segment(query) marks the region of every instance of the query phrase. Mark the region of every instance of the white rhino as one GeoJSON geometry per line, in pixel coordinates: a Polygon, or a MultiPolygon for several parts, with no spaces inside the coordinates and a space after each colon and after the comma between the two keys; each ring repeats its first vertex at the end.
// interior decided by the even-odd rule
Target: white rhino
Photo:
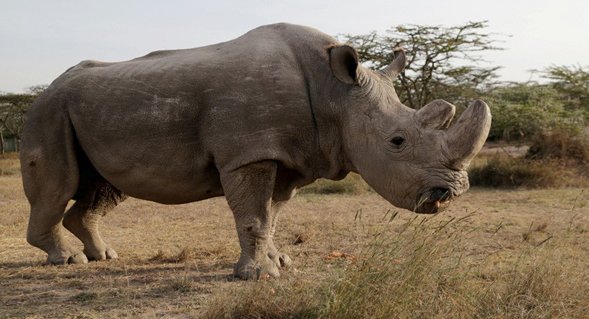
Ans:
{"type": "Polygon", "coordinates": [[[279,267],[291,264],[289,257],[278,252],[273,242],[278,209],[301,187],[321,178],[339,180],[351,171],[360,174],[370,186],[395,206],[421,213],[435,213],[469,188],[466,167],[482,146],[489,132],[491,117],[488,105],[476,100],[452,127],[447,128],[455,112],[454,106],[440,99],[416,111],[403,105],[393,89],[393,79],[404,69],[405,55],[399,50],[391,65],[378,72],[359,66],[357,51],[332,37],[311,28],[287,24],[276,24],[257,28],[232,41],[194,49],[159,51],[126,62],[112,63],[85,61],[71,68],[55,80],[35,102],[27,114],[20,156],[24,189],[31,206],[27,237],[29,243],[45,251],[52,264],[77,263],[115,258],[118,254],[101,239],[98,229],[99,219],[128,196],[168,204],[186,203],[224,195],[234,215],[242,253],[235,267],[235,275],[246,280],[265,274],[279,276],[279,267]],[[76,251],[64,239],[62,225],[84,242],[83,252],[76,251]],[[69,200],[76,203],[64,213],[69,200]]]}

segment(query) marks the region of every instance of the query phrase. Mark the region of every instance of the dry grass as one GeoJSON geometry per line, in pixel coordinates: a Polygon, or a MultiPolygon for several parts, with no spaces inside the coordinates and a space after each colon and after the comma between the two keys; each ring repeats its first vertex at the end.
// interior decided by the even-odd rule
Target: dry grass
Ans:
{"type": "MultiPolygon", "coordinates": [[[[478,219],[476,214],[455,218],[429,218],[417,217],[396,222],[391,220],[369,231],[371,239],[355,258],[342,262],[339,269],[320,282],[296,277],[284,282],[265,282],[234,288],[217,295],[209,304],[204,318],[465,318],[584,318],[589,310],[589,287],[585,284],[589,277],[586,264],[587,251],[582,261],[577,259],[577,231],[566,232],[556,241],[550,242],[555,235],[545,233],[537,243],[524,240],[528,245],[477,252],[472,248],[475,231],[471,224],[478,219]]],[[[535,232],[546,232],[547,222],[535,227],[535,232]]],[[[498,227],[490,237],[496,236],[502,227],[498,227]]]]}
{"type": "Polygon", "coordinates": [[[585,167],[563,165],[561,161],[553,159],[533,160],[525,158],[513,157],[498,154],[487,158],[485,164],[478,166],[472,166],[469,171],[469,177],[471,185],[478,186],[501,188],[512,188],[517,187],[536,188],[559,187],[585,187],[589,186],[589,177],[585,171],[585,167]]]}
{"type": "Polygon", "coordinates": [[[589,312],[589,204],[588,189],[498,190],[473,189],[455,202],[449,211],[430,217],[417,216],[405,211],[398,212],[375,193],[332,195],[305,194],[297,196],[284,210],[277,231],[276,244],[293,258],[295,266],[282,272],[282,278],[257,283],[234,281],[231,276],[233,263],[238,259],[239,251],[232,216],[224,200],[219,198],[186,205],[168,206],[132,199],[125,201],[104,220],[102,234],[118,252],[121,259],[84,265],[42,266],[45,254],[26,243],[25,237],[28,209],[18,174],[0,177],[0,318],[103,318],[112,317],[305,318],[409,318],[584,318],[589,312]]]}
{"type": "Polygon", "coordinates": [[[532,141],[530,148],[525,157],[532,159],[543,159],[558,160],[562,165],[571,166],[580,166],[586,169],[589,167],[589,136],[582,131],[571,129],[560,128],[539,134],[532,141]]]}
{"type": "Polygon", "coordinates": [[[299,190],[298,194],[345,194],[356,195],[374,191],[372,189],[358,174],[351,173],[340,181],[334,181],[323,179],[318,180],[312,184],[304,187],[299,190]]]}
{"type": "Polygon", "coordinates": [[[0,176],[5,176],[20,175],[20,164],[18,158],[18,153],[5,153],[4,155],[0,155],[0,176]]]}

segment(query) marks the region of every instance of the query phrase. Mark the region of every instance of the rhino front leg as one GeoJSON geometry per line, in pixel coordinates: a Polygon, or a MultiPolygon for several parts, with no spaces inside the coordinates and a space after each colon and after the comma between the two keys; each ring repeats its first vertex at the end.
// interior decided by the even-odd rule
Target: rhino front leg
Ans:
{"type": "Polygon", "coordinates": [[[273,215],[272,199],[277,169],[277,164],[271,160],[248,165],[227,173],[221,173],[221,180],[227,201],[233,212],[241,248],[241,254],[234,270],[235,276],[247,280],[252,279],[256,280],[267,274],[274,277],[279,277],[278,264],[270,256],[276,251],[271,239],[273,230],[273,215]]]}

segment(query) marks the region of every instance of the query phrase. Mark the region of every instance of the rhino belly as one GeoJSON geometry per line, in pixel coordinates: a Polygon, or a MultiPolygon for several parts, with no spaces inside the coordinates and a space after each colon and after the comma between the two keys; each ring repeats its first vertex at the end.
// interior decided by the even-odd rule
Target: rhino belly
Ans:
{"type": "Polygon", "coordinates": [[[203,147],[199,136],[197,112],[188,106],[176,105],[165,106],[160,103],[156,111],[148,105],[133,109],[116,105],[110,105],[100,108],[82,107],[70,110],[70,116],[76,136],[81,148],[97,171],[108,181],[123,192],[133,197],[169,204],[185,203],[222,195],[218,171],[214,165],[212,157],[203,147]]]}
{"type": "Polygon", "coordinates": [[[167,204],[175,204],[186,203],[221,195],[223,194],[219,178],[219,173],[212,163],[207,163],[191,150],[146,143],[142,144],[136,144],[126,148],[121,148],[110,145],[93,145],[91,150],[86,151],[87,147],[82,146],[92,164],[105,179],[122,191],[130,196],[167,204]]]}

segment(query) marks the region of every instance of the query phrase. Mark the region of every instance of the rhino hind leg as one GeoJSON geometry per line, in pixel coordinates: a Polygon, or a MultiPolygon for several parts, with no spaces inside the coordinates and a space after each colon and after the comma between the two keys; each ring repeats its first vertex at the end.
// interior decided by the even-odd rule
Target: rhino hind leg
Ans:
{"type": "Polygon", "coordinates": [[[67,242],[64,237],[61,222],[66,205],[65,203],[52,203],[40,202],[32,205],[27,233],[27,241],[32,245],[41,249],[47,253],[47,264],[87,263],[88,259],[83,253],[78,251],[67,242]]]}
{"type": "Polygon", "coordinates": [[[272,261],[279,267],[289,267],[292,265],[292,261],[290,257],[286,254],[279,251],[276,247],[273,241],[273,238],[276,230],[276,226],[278,218],[278,214],[281,208],[286,204],[288,199],[294,195],[294,190],[288,194],[288,198],[278,201],[273,201],[272,206],[272,218],[271,233],[268,240],[269,256],[272,261]]]}
{"type": "Polygon", "coordinates": [[[276,277],[280,276],[278,267],[291,262],[289,257],[279,253],[275,247],[272,238],[275,227],[277,207],[275,197],[275,187],[277,179],[277,173],[279,164],[273,161],[264,161],[245,166],[231,172],[221,174],[221,179],[226,199],[234,214],[241,250],[241,254],[239,260],[235,266],[234,275],[242,279],[251,280],[256,280],[265,275],[276,277]]]}
{"type": "MultiPolygon", "coordinates": [[[[27,241],[32,245],[41,249],[47,253],[47,263],[52,264],[81,263],[87,262],[87,258],[83,253],[78,251],[65,240],[62,222],[66,206],[77,190],[79,181],[79,172],[73,144],[72,131],[65,119],[61,118],[63,125],[39,126],[30,129],[23,135],[22,146],[20,153],[21,168],[24,190],[31,207],[27,233],[27,241]]],[[[52,115],[57,117],[63,114],[56,112],[52,115]]]]}
{"type": "Polygon", "coordinates": [[[279,251],[276,247],[273,240],[279,213],[282,207],[295,195],[297,186],[306,184],[302,175],[296,171],[285,168],[281,163],[277,163],[277,172],[274,183],[274,187],[272,199],[272,216],[271,233],[269,237],[268,245],[269,249],[269,257],[279,267],[289,267],[293,264],[291,258],[286,254],[279,251]]]}
{"type": "Polygon", "coordinates": [[[75,204],[66,212],[63,223],[66,228],[82,241],[84,248],[83,252],[89,260],[99,260],[114,259],[118,257],[117,253],[103,241],[98,229],[100,223],[100,219],[109,211],[126,198],[124,194],[109,183],[101,178],[93,178],[80,181],[83,185],[78,192],[75,204]]]}

